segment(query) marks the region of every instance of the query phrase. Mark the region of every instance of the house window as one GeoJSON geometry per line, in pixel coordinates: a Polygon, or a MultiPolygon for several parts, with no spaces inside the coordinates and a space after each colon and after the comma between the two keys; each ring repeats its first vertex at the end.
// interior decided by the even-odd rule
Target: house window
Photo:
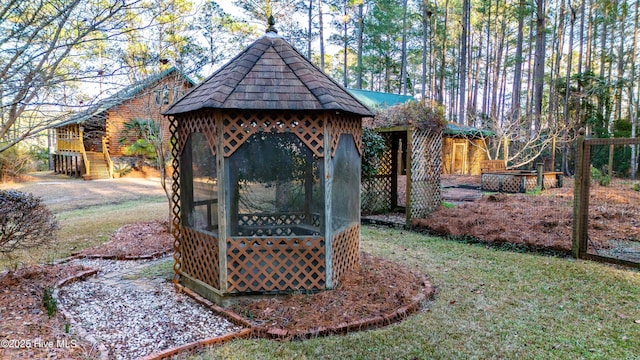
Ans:
{"type": "Polygon", "coordinates": [[[165,86],[162,91],[162,104],[169,104],[169,89],[165,86]]]}
{"type": "Polygon", "coordinates": [[[162,102],[161,97],[161,92],[159,90],[155,90],[154,92],[155,96],[155,101],[156,105],[161,105],[162,102]]]}
{"type": "Polygon", "coordinates": [[[173,88],[172,97],[172,103],[174,103],[183,96],[185,92],[181,89],[182,88],[177,86],[173,88]]]}

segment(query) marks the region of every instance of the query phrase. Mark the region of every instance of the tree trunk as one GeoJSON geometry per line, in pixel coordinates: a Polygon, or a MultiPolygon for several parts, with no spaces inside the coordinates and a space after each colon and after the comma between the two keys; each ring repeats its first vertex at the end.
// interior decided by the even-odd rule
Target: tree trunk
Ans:
{"type": "MultiPolygon", "coordinates": [[[[635,63],[636,65],[637,41],[639,30],[640,2],[636,1],[634,25],[634,30],[632,50],[629,61],[631,65],[631,81],[629,85],[629,111],[631,122],[631,138],[635,138],[637,131],[638,115],[637,117],[638,109],[638,102],[635,98],[634,91],[636,76],[635,63]]],[[[635,145],[631,145],[630,171],[631,179],[635,180],[638,169],[637,146],[635,145]]]]}
{"type": "Polygon", "coordinates": [[[518,122],[520,115],[521,84],[522,76],[522,63],[523,41],[523,31],[525,12],[525,0],[520,0],[518,8],[518,24],[516,45],[516,49],[514,69],[514,75],[512,92],[511,117],[513,125],[518,122]]]}
{"type": "Polygon", "coordinates": [[[570,112],[569,111],[571,102],[570,97],[571,72],[572,68],[572,55],[574,35],[574,28],[576,16],[574,8],[569,3],[570,9],[570,23],[569,48],[567,62],[566,84],[564,110],[564,126],[562,131],[563,137],[562,167],[563,175],[569,175],[569,169],[568,160],[569,148],[568,133],[570,125],[569,116],[570,112]]]}
{"type": "Polygon", "coordinates": [[[489,80],[489,72],[491,60],[491,41],[490,43],[491,35],[491,5],[488,8],[487,20],[486,25],[486,52],[485,67],[483,87],[483,94],[482,113],[485,115],[489,113],[489,98],[488,94],[489,80]]]}
{"type": "Polygon", "coordinates": [[[445,12],[444,23],[442,31],[441,57],[440,72],[440,79],[438,95],[438,103],[442,106],[444,103],[444,87],[446,68],[446,58],[447,38],[447,34],[448,20],[449,10],[448,6],[449,4],[449,0],[445,0],[445,12]]]}
{"type": "Polygon", "coordinates": [[[554,31],[552,49],[556,53],[555,60],[552,59],[551,69],[552,68],[550,80],[549,95],[549,126],[553,128],[555,132],[559,126],[557,122],[559,118],[559,100],[555,85],[560,78],[560,70],[564,45],[565,23],[565,13],[566,11],[565,0],[560,0],[562,1],[559,13],[557,15],[554,26],[554,31]]]}
{"type": "Polygon", "coordinates": [[[460,59],[460,79],[458,124],[466,124],[466,92],[467,70],[467,38],[469,30],[469,22],[470,0],[463,0],[463,13],[462,22],[463,22],[461,38],[460,59]]]}
{"type": "MultiPolygon", "coordinates": [[[[496,34],[498,45],[496,49],[495,56],[495,63],[493,69],[492,89],[491,96],[491,117],[496,120],[498,116],[498,111],[497,104],[499,99],[498,92],[499,87],[500,83],[500,73],[502,65],[502,60],[504,51],[506,26],[506,22],[503,20],[500,28],[500,32],[496,34]]],[[[496,11],[496,15],[498,14],[496,11]]]]}
{"type": "Polygon", "coordinates": [[[358,20],[357,56],[357,66],[356,89],[362,89],[363,65],[363,52],[364,30],[364,14],[363,10],[364,4],[361,3],[358,7],[358,20]]]}
{"type": "Polygon", "coordinates": [[[547,14],[546,11],[547,0],[537,0],[536,17],[536,44],[535,51],[534,74],[534,99],[533,103],[534,125],[535,131],[539,131],[540,127],[542,107],[544,78],[545,49],[546,45],[546,40],[545,35],[547,14]]]}
{"type": "MultiPolygon", "coordinates": [[[[581,75],[582,71],[584,48],[584,35],[585,13],[585,6],[586,0],[581,0],[580,17],[580,26],[579,49],[578,68],[577,73],[581,75]]],[[[578,99],[576,113],[576,124],[583,124],[582,117],[582,82],[578,80],[577,87],[578,99]]],[[[581,128],[581,125],[577,126],[581,128]]]]}
{"type": "Polygon", "coordinates": [[[346,0],[344,2],[343,36],[344,38],[344,43],[343,52],[344,50],[343,59],[343,84],[345,88],[348,87],[348,20],[347,22],[348,16],[348,1],[346,0]]]}
{"type": "Polygon", "coordinates": [[[308,11],[308,24],[307,45],[307,57],[310,61],[311,60],[312,52],[311,54],[312,34],[312,28],[313,6],[313,0],[309,0],[308,11]]]}
{"type": "MultiPolygon", "coordinates": [[[[420,4],[422,12],[421,24],[422,24],[422,61],[421,68],[422,72],[421,77],[421,96],[423,99],[426,97],[427,71],[427,58],[428,53],[427,49],[429,28],[429,23],[431,15],[430,11],[427,4],[427,0],[422,0],[420,4]]],[[[429,53],[431,48],[429,45],[429,53]]]]}
{"type": "Polygon", "coordinates": [[[587,37],[586,42],[585,67],[587,72],[590,72],[592,68],[591,64],[592,52],[592,44],[594,43],[592,40],[595,32],[594,27],[593,10],[593,6],[592,0],[588,0],[589,2],[589,12],[588,19],[589,19],[586,33],[587,37]]]}
{"type": "Polygon", "coordinates": [[[619,19],[618,23],[619,29],[619,38],[620,38],[618,51],[617,76],[618,86],[616,86],[616,91],[617,95],[616,100],[616,119],[618,122],[621,118],[622,108],[622,93],[623,87],[621,86],[623,78],[624,72],[624,47],[625,41],[622,40],[625,39],[625,30],[626,12],[627,14],[626,6],[620,6],[619,9],[619,19]]]}
{"type": "Polygon", "coordinates": [[[533,128],[532,103],[533,103],[532,99],[533,77],[532,67],[533,63],[532,59],[533,51],[533,26],[529,26],[528,52],[527,67],[527,78],[525,110],[527,131],[531,132],[533,128]]]}
{"type": "Polygon", "coordinates": [[[319,20],[319,34],[320,56],[320,67],[324,72],[325,70],[325,58],[324,39],[324,35],[323,12],[323,7],[322,0],[318,0],[318,5],[319,17],[318,22],[319,20]]]}
{"type": "Polygon", "coordinates": [[[407,23],[407,0],[403,0],[403,8],[402,31],[402,37],[401,60],[401,72],[400,76],[401,94],[406,95],[407,93],[407,56],[406,52],[407,42],[407,31],[406,27],[407,23]]]}

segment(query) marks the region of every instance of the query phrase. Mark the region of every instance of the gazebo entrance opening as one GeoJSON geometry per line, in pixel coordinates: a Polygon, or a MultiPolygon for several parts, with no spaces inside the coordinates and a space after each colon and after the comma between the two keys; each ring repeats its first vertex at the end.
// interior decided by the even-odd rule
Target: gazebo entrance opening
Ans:
{"type": "Polygon", "coordinates": [[[323,193],[319,180],[323,172],[321,162],[298,137],[290,133],[275,134],[271,133],[260,133],[252,135],[229,159],[230,205],[230,236],[319,236],[322,230],[324,201],[323,193]]]}

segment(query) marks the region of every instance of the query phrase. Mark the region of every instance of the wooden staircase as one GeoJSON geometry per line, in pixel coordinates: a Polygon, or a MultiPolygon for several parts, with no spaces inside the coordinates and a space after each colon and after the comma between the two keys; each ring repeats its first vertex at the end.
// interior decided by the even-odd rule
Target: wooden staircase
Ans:
{"type": "Polygon", "coordinates": [[[110,179],[109,171],[107,161],[106,161],[102,152],[92,152],[86,151],[87,159],[90,163],[90,174],[82,177],[87,180],[110,179]]]}

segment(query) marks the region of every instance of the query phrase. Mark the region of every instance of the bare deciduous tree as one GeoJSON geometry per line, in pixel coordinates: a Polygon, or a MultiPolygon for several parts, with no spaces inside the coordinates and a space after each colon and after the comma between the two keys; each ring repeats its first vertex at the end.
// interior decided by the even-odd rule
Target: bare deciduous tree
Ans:
{"type": "Polygon", "coordinates": [[[37,133],[51,127],[54,122],[65,115],[64,109],[59,117],[50,115],[51,109],[65,103],[67,91],[76,86],[78,81],[94,79],[101,75],[94,69],[83,65],[84,56],[93,45],[134,29],[127,26],[127,15],[136,8],[139,0],[126,0],[106,2],[90,2],[78,0],[43,0],[27,1],[11,0],[0,5],[0,152],[37,133]]]}

